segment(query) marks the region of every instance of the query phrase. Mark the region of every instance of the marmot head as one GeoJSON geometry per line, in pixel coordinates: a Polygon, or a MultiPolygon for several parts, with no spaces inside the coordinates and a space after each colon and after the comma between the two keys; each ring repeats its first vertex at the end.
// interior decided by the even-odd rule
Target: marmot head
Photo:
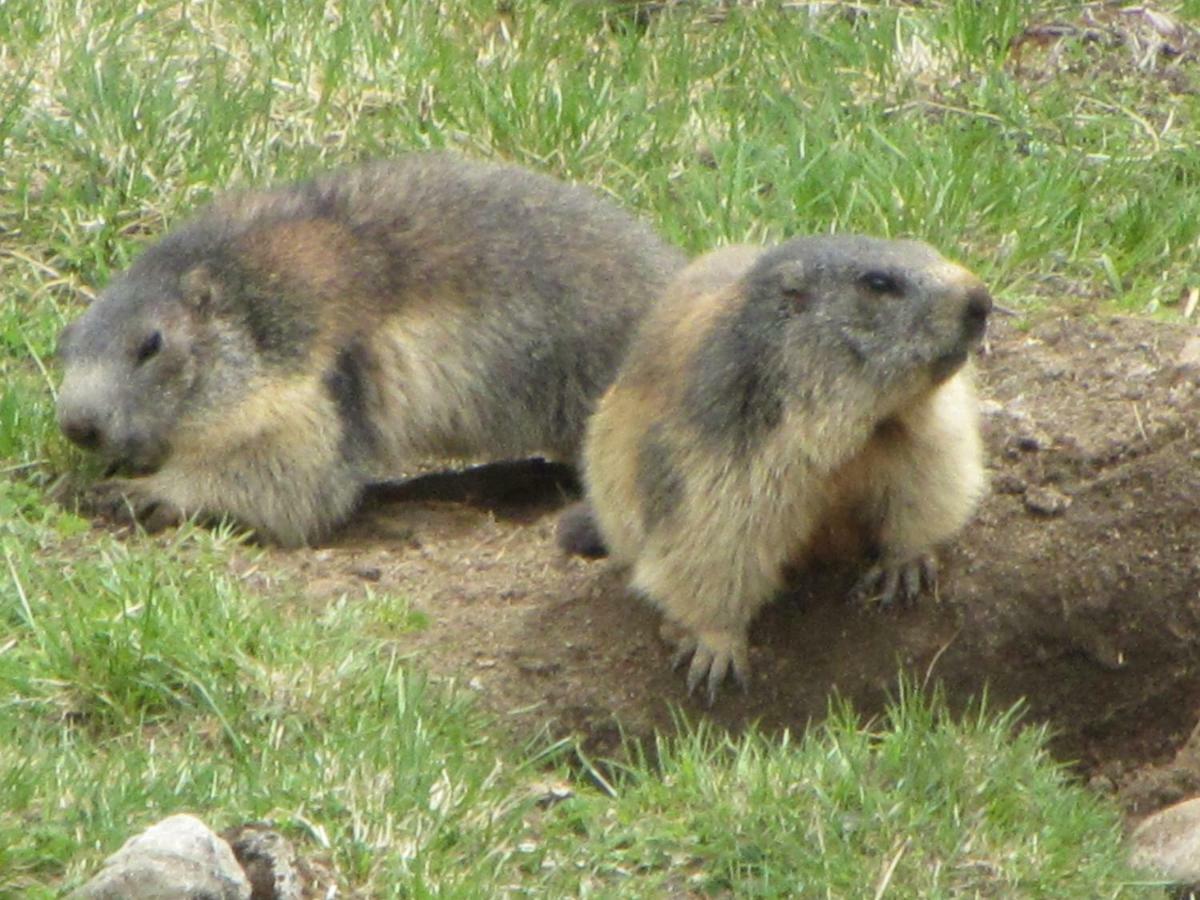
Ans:
{"type": "Polygon", "coordinates": [[[954,374],[981,340],[992,305],[990,293],[973,273],[947,260],[923,242],[850,236],[795,238],[765,253],[747,274],[743,285],[747,309],[775,317],[783,366],[811,374],[814,365],[829,367],[834,379],[843,369],[860,372],[882,391],[936,386],[954,374]]]}
{"type": "Polygon", "coordinates": [[[225,305],[228,274],[202,254],[173,252],[171,242],[163,242],[142,255],[128,272],[116,278],[78,319],[67,325],[59,337],[58,351],[65,370],[57,401],[58,421],[65,435],[80,447],[98,452],[113,471],[147,475],[165,464],[179,430],[206,415],[212,417],[248,391],[259,366],[253,337],[229,316],[225,305]]]}
{"type": "Polygon", "coordinates": [[[684,399],[691,420],[700,432],[749,447],[782,421],[787,410],[812,411],[834,421],[840,416],[883,418],[916,401],[957,372],[982,336],[991,307],[991,296],[974,274],[946,260],[924,243],[853,236],[799,237],[764,252],[731,287],[731,303],[710,326],[693,357],[684,399]]]}

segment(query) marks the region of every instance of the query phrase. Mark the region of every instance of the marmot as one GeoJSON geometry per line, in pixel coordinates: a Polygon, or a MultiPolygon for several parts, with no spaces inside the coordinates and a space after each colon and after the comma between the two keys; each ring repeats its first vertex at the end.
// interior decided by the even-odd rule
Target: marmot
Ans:
{"type": "Polygon", "coordinates": [[[852,236],[796,238],[767,251],[735,246],[703,256],[682,272],[639,326],[625,361],[588,427],[583,456],[588,504],[564,513],[558,537],[566,549],[599,555],[607,548],[615,559],[632,567],[632,587],[660,607],[679,644],[676,664],[690,658],[689,691],[705,680],[710,703],[729,670],[745,686],[748,673],[747,628],[756,613],[781,587],[785,569],[821,557],[842,557],[860,547],[877,561],[859,586],[883,602],[917,594],[932,575],[930,550],[964,526],[985,484],[977,406],[967,356],[982,339],[992,300],[980,279],[923,243],[852,236]]]}
{"type": "Polygon", "coordinates": [[[497,460],[539,454],[574,463],[588,416],[615,372],[638,317],[687,259],[643,224],[591,191],[511,166],[479,163],[435,152],[343,170],[278,189],[228,195],[142,253],[59,338],[65,373],[58,398],[58,421],[69,440],[100,453],[114,471],[128,475],[95,487],[95,504],[120,517],[134,516],[151,530],[187,517],[229,518],[285,546],[301,545],[321,536],[347,517],[368,481],[399,475],[406,463],[436,457],[497,460]]]}

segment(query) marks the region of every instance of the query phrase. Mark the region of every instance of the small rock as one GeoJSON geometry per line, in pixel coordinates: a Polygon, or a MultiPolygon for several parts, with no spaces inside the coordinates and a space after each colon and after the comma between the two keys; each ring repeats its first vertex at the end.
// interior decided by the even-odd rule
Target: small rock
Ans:
{"type": "Polygon", "coordinates": [[[1200,368],[1200,335],[1194,335],[1186,340],[1176,359],[1176,366],[1179,368],[1200,368]]]}
{"type": "Polygon", "coordinates": [[[1034,427],[1029,427],[1018,433],[1015,437],[1016,446],[1022,451],[1029,452],[1037,452],[1049,448],[1053,443],[1052,439],[1043,431],[1034,427]]]}
{"type": "Polygon", "coordinates": [[[251,887],[229,845],[193,815],[179,814],[163,820],[130,839],[105,861],[103,869],[90,881],[69,895],[68,900],[169,900],[182,897],[201,897],[213,900],[251,900],[251,887]]]}
{"type": "Polygon", "coordinates": [[[1037,514],[1047,516],[1057,516],[1063,514],[1071,505],[1071,498],[1054,488],[1043,486],[1028,486],[1024,494],[1024,501],[1026,508],[1037,514]]]}
{"type": "Polygon", "coordinates": [[[223,834],[249,879],[252,887],[251,900],[302,900],[304,880],[293,846],[284,836],[264,825],[250,823],[226,830],[223,834]]]}
{"type": "Polygon", "coordinates": [[[999,472],[993,478],[991,483],[993,491],[999,494],[1017,495],[1024,493],[1027,488],[1027,484],[1024,479],[1010,472],[999,472]]]}
{"type": "Polygon", "coordinates": [[[523,658],[516,661],[517,668],[521,671],[529,674],[544,675],[551,675],[557,673],[561,668],[561,664],[557,662],[538,658],[523,658]]]}
{"type": "Polygon", "coordinates": [[[1145,819],[1131,835],[1131,861],[1134,866],[1153,872],[1177,884],[1200,884],[1200,798],[1194,798],[1169,807],[1145,819]]]}
{"type": "Polygon", "coordinates": [[[351,573],[366,581],[375,582],[381,581],[382,571],[378,566],[371,566],[364,565],[351,568],[351,573]]]}
{"type": "Polygon", "coordinates": [[[1061,379],[1067,376],[1071,371],[1064,362],[1056,361],[1047,361],[1042,372],[1040,374],[1040,379],[1057,380],[1061,379]]]}
{"type": "Polygon", "coordinates": [[[994,401],[984,401],[981,407],[983,415],[987,418],[993,418],[1002,423],[1009,434],[1006,444],[1010,448],[1025,452],[1036,452],[1054,446],[1054,441],[1048,433],[1038,425],[1023,407],[1022,401],[1019,399],[1002,406],[994,401]]]}

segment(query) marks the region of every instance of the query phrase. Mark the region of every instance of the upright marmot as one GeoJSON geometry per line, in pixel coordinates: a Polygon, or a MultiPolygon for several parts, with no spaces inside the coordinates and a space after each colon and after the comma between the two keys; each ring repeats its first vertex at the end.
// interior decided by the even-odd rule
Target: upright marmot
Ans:
{"type": "Polygon", "coordinates": [[[678,662],[690,657],[689,690],[706,679],[710,701],[729,669],[744,684],[748,673],[747,627],[759,608],[780,588],[785,567],[821,556],[846,554],[851,540],[878,560],[861,585],[883,602],[917,594],[932,572],[929,551],[963,526],[985,485],[975,395],[966,361],[984,332],[992,298],[977,278],[921,243],[854,237],[798,238],[765,252],[737,246],[706,255],[682,272],[638,329],[625,362],[589,425],[584,451],[587,506],[569,512],[559,532],[565,548],[597,555],[607,547],[616,560],[632,566],[632,586],[660,606],[679,641],[678,662]]]}
{"type": "Polygon", "coordinates": [[[514,167],[476,163],[441,154],[418,154],[271,190],[226,196],[141,254],[62,335],[59,348],[66,370],[57,401],[63,433],[128,476],[99,484],[96,503],[115,514],[132,514],[152,529],[186,517],[231,518],[282,544],[299,545],[321,535],[345,518],[368,481],[395,475],[419,458],[504,459],[538,452],[574,462],[588,414],[613,376],[637,318],[686,260],[649,229],[592,192],[514,167]]]}

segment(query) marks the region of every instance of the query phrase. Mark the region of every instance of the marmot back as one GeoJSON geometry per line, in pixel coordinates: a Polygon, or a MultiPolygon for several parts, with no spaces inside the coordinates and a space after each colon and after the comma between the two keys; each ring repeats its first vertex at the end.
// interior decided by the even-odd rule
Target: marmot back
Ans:
{"type": "Polygon", "coordinates": [[[982,450],[967,355],[982,337],[992,299],[977,278],[921,243],[844,236],[795,239],[765,252],[732,247],[701,258],[681,273],[640,327],[625,362],[590,423],[584,454],[588,504],[565,518],[559,539],[570,549],[609,550],[615,559],[631,566],[633,587],[661,607],[679,645],[679,662],[690,657],[689,688],[706,680],[710,699],[730,669],[743,682],[748,673],[746,629],[759,608],[781,588],[784,569],[828,548],[846,552],[834,535],[849,533],[878,560],[861,585],[882,602],[918,593],[931,571],[928,552],[963,526],[983,490],[982,450]]]}
{"type": "Polygon", "coordinates": [[[61,336],[64,377],[58,400],[59,421],[66,435],[129,476],[99,485],[97,501],[115,513],[127,509],[152,528],[190,516],[231,518],[283,544],[298,545],[324,534],[348,514],[368,481],[396,475],[419,458],[494,460],[541,454],[573,462],[593,404],[613,377],[636,320],[685,259],[647,227],[591,191],[511,166],[470,162],[447,154],[416,154],[270,190],[225,196],[141,254],[61,336]]]}

